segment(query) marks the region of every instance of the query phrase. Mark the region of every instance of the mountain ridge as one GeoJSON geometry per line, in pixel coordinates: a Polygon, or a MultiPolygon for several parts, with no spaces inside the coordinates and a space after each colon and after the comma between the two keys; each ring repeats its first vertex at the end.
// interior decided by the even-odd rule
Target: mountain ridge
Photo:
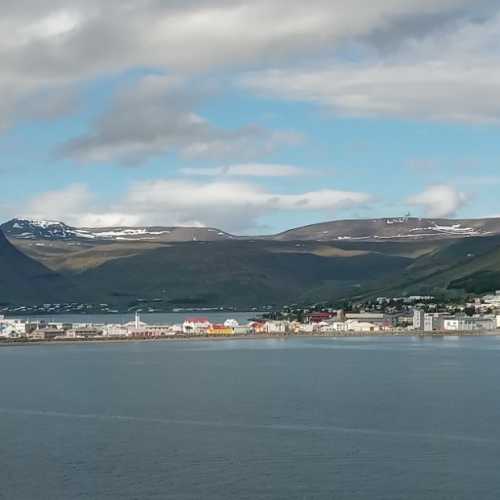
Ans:
{"type": "Polygon", "coordinates": [[[370,241],[391,240],[421,240],[439,238],[455,238],[485,236],[500,234],[500,218],[455,219],[403,217],[389,217],[385,218],[332,220],[298,227],[274,234],[266,235],[242,236],[231,234],[219,229],[210,227],[161,226],[115,226],[96,228],[68,226],[65,222],[15,218],[0,226],[8,238],[18,240],[75,241],[160,241],[171,242],[194,241],[214,241],[244,239],[260,239],[282,241],[329,241],[358,240],[370,241]]]}
{"type": "Polygon", "coordinates": [[[1,300],[16,300],[44,302],[52,300],[66,302],[80,290],[93,302],[104,302],[122,307],[140,300],[162,300],[164,307],[189,305],[205,306],[236,305],[240,307],[313,301],[333,300],[377,294],[427,294],[500,288],[500,219],[441,219],[388,218],[328,222],[306,226],[270,236],[240,237],[211,228],[168,228],[157,226],[147,228],[102,228],[94,230],[99,237],[80,236],[83,230],[54,221],[25,221],[15,219],[3,225],[7,233],[0,247],[1,300]],[[8,283],[15,283],[12,294],[8,283]]]}

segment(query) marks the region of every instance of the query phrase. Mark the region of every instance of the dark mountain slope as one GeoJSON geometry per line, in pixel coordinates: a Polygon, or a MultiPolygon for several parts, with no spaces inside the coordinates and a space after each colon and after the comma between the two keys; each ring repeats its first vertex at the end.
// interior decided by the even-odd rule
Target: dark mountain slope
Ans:
{"type": "Polygon", "coordinates": [[[29,258],[11,245],[0,230],[0,302],[16,304],[41,303],[54,301],[74,300],[81,296],[68,279],[48,269],[41,264],[29,258]]]}
{"type": "Polygon", "coordinates": [[[149,299],[160,298],[173,304],[220,305],[248,305],[281,304],[291,301],[297,301],[304,297],[315,297],[315,289],[331,297],[345,294],[352,287],[367,286],[375,281],[401,271],[412,262],[409,258],[371,253],[366,253],[340,257],[324,257],[313,253],[293,252],[279,244],[240,242],[214,242],[210,243],[181,243],[148,251],[138,255],[114,260],[75,275],[85,288],[94,290],[99,297],[110,302],[133,300],[137,298],[149,299]]]}

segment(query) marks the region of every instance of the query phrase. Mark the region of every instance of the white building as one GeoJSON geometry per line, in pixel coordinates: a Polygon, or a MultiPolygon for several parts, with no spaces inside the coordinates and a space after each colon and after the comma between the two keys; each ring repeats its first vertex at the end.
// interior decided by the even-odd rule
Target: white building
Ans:
{"type": "Polygon", "coordinates": [[[443,320],[443,329],[447,331],[490,331],[496,329],[497,321],[496,317],[490,316],[476,316],[472,317],[463,316],[443,320]]]}
{"type": "Polygon", "coordinates": [[[206,318],[192,318],[185,320],[182,326],[182,332],[185,334],[203,334],[207,332],[211,325],[210,321],[206,318]]]}
{"type": "Polygon", "coordinates": [[[0,316],[0,337],[9,338],[21,338],[27,335],[28,322],[18,319],[8,319],[3,316],[0,316]]]}
{"type": "Polygon", "coordinates": [[[131,329],[127,325],[119,324],[109,324],[104,327],[103,332],[103,336],[112,337],[129,337],[131,334],[131,329]]]}
{"type": "Polygon", "coordinates": [[[413,321],[413,329],[418,330],[422,330],[424,329],[424,325],[425,313],[423,310],[416,309],[414,310],[413,321]]]}
{"type": "Polygon", "coordinates": [[[435,331],[439,331],[444,329],[444,321],[447,319],[453,319],[449,315],[445,314],[435,313],[426,313],[424,317],[424,331],[429,332],[435,331]]]}
{"type": "Polygon", "coordinates": [[[367,332],[365,333],[372,332],[378,332],[383,331],[383,327],[381,325],[372,323],[371,322],[352,320],[347,320],[346,323],[347,330],[360,333],[367,332]]]}
{"type": "Polygon", "coordinates": [[[483,302],[487,305],[497,308],[500,308],[500,291],[496,291],[496,294],[486,295],[483,298],[483,302]]]}
{"type": "Polygon", "coordinates": [[[285,321],[267,321],[264,327],[264,331],[269,334],[285,334],[288,330],[289,323],[285,321]]]}
{"type": "Polygon", "coordinates": [[[364,321],[358,321],[353,319],[349,319],[344,322],[333,322],[328,324],[321,327],[320,331],[323,333],[349,332],[362,333],[369,333],[380,332],[384,330],[384,327],[380,325],[364,321]]]}
{"type": "Polygon", "coordinates": [[[476,323],[472,318],[466,317],[459,318],[445,319],[443,323],[443,329],[447,331],[471,331],[476,329],[476,323]]]}
{"type": "Polygon", "coordinates": [[[224,322],[224,326],[230,328],[236,328],[240,326],[237,320],[233,319],[228,319],[224,322]]]}

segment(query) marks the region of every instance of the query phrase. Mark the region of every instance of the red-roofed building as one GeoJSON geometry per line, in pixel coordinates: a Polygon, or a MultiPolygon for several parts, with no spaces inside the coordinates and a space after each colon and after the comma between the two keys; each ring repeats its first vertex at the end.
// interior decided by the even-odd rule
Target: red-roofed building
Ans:
{"type": "Polygon", "coordinates": [[[312,312],[307,315],[307,319],[309,323],[319,323],[330,320],[331,319],[337,316],[337,312],[312,312]]]}

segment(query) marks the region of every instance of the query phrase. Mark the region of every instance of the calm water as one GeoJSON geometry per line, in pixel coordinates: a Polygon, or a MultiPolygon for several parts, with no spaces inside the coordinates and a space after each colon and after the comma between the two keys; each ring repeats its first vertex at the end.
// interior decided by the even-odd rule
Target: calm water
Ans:
{"type": "Polygon", "coordinates": [[[0,351],[0,498],[10,499],[364,499],[368,500],[433,499],[445,500],[498,499],[500,488],[500,338],[425,340],[405,338],[374,339],[319,339],[161,342],[112,344],[52,345],[4,347],[0,351]]]}

